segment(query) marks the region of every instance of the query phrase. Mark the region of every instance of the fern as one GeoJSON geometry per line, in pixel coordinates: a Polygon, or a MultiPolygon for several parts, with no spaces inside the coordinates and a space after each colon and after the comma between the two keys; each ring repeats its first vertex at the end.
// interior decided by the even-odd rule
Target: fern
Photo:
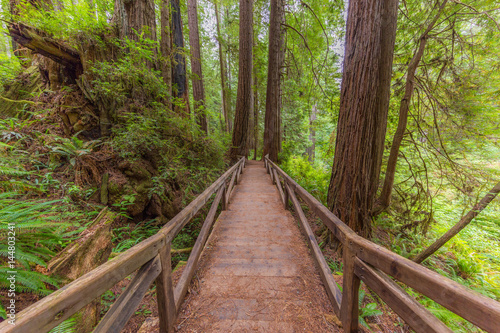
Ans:
{"type": "Polygon", "coordinates": [[[76,319],[72,318],[69,318],[50,331],[49,333],[71,333],[76,332],[76,323],[77,325],[76,319]]]}
{"type": "MultiPolygon", "coordinates": [[[[43,295],[48,295],[51,291],[47,286],[57,287],[57,280],[32,270],[33,265],[46,266],[46,261],[50,259],[63,244],[63,234],[67,232],[68,228],[73,227],[75,223],[60,222],[61,215],[56,204],[61,200],[43,201],[18,201],[16,193],[9,192],[0,194],[0,262],[8,262],[8,243],[6,239],[9,229],[9,223],[13,223],[16,237],[15,252],[15,260],[17,265],[16,274],[16,291],[21,292],[31,292],[43,295]]],[[[6,287],[8,271],[13,270],[5,266],[0,266],[0,287],[6,287]]]]}

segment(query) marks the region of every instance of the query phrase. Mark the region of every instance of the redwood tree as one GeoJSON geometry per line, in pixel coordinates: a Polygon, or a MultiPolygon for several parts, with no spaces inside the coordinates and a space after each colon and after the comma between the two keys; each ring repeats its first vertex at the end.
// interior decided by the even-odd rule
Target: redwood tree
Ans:
{"type": "Polygon", "coordinates": [[[189,117],[190,112],[189,108],[188,85],[186,70],[186,61],[183,53],[184,43],[182,24],[182,20],[180,8],[180,0],[171,0],[171,33],[173,52],[174,52],[173,59],[173,72],[172,76],[173,90],[173,96],[179,100],[176,101],[175,108],[176,112],[185,116],[185,117],[189,117]],[[181,101],[184,105],[180,106],[181,101]]]}
{"type": "Polygon", "coordinates": [[[283,0],[271,0],[271,10],[269,34],[268,78],[267,84],[266,105],[264,128],[264,137],[263,156],[269,154],[269,158],[273,161],[277,161],[280,147],[280,123],[279,119],[280,111],[280,71],[283,60],[283,42],[281,30],[281,23],[283,19],[283,0]]]}
{"type": "Polygon", "coordinates": [[[160,18],[161,28],[160,35],[161,39],[160,43],[161,61],[161,70],[163,79],[168,88],[170,98],[172,94],[172,71],[171,60],[172,44],[170,36],[171,25],[170,14],[170,0],[162,0],[160,10],[160,18]]]}
{"type": "Polygon", "coordinates": [[[398,0],[360,0],[349,2],[346,36],[344,64],[338,125],[336,139],[335,154],[328,194],[328,207],[355,231],[365,237],[370,235],[371,227],[371,212],[378,185],[386,130],[392,66],[397,18],[398,0]]]}
{"type": "Polygon", "coordinates": [[[114,5],[114,15],[113,19],[119,28],[121,40],[126,37],[132,40],[139,40],[138,34],[144,33],[144,37],[152,40],[156,40],[156,24],[154,2],[153,0],[130,0],[126,1],[122,0],[115,0],[114,5]]]}
{"type": "Polygon", "coordinates": [[[189,38],[191,54],[192,84],[194,103],[194,111],[196,116],[196,120],[202,131],[208,134],[208,128],[207,119],[205,111],[205,94],[203,80],[201,61],[201,55],[197,8],[197,0],[188,0],[188,14],[189,38]]]}
{"type": "Polygon", "coordinates": [[[239,45],[239,71],[238,82],[237,99],[234,122],[232,141],[232,146],[230,151],[231,159],[236,160],[239,156],[248,155],[248,150],[247,143],[250,112],[253,110],[252,91],[252,70],[253,64],[252,60],[253,46],[253,0],[240,0],[239,45]]]}
{"type": "Polygon", "coordinates": [[[219,55],[220,71],[221,79],[222,101],[222,108],[224,119],[224,131],[228,132],[230,131],[229,112],[229,96],[228,98],[229,88],[227,82],[227,78],[226,63],[224,54],[223,50],[222,41],[223,40],[220,27],[220,16],[217,4],[217,1],[214,1],[215,12],[216,18],[217,34],[219,55]]]}

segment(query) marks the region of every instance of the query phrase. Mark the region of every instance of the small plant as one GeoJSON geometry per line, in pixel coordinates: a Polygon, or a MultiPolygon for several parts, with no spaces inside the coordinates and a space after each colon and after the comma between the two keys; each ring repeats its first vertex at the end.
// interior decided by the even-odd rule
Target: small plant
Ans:
{"type": "Polygon", "coordinates": [[[39,265],[45,267],[47,261],[54,255],[54,251],[64,246],[64,237],[68,228],[76,226],[72,223],[59,221],[60,214],[55,204],[60,201],[22,201],[16,200],[17,194],[9,192],[0,194],[0,259],[3,264],[0,268],[0,287],[6,287],[9,268],[6,264],[10,261],[15,261],[17,276],[16,291],[21,292],[31,292],[46,296],[51,292],[46,285],[58,286],[58,281],[33,270],[32,266],[39,265]],[[14,257],[7,241],[8,237],[15,237],[15,254],[14,257]],[[9,260],[12,256],[16,260],[9,260]]]}
{"type": "Polygon", "coordinates": [[[375,302],[367,304],[364,308],[362,305],[364,299],[366,295],[365,291],[362,289],[360,289],[359,294],[359,319],[358,317],[359,322],[369,330],[371,331],[370,327],[367,323],[365,319],[365,318],[375,316],[379,316],[383,314],[382,311],[381,311],[377,309],[377,305],[375,302]]]}
{"type": "Polygon", "coordinates": [[[102,315],[103,317],[113,304],[117,297],[117,295],[115,295],[113,291],[109,290],[107,290],[101,297],[101,306],[102,304],[101,311],[101,317],[102,315]]]}
{"type": "Polygon", "coordinates": [[[125,251],[137,244],[143,240],[148,238],[154,235],[159,231],[159,227],[154,225],[155,220],[151,220],[146,222],[142,222],[138,224],[131,230],[130,224],[125,226],[114,229],[113,232],[116,236],[113,238],[112,242],[118,244],[113,248],[112,252],[116,253],[120,253],[125,251]]]}
{"type": "Polygon", "coordinates": [[[79,185],[87,183],[92,179],[96,182],[99,182],[100,178],[100,173],[96,164],[96,158],[91,155],[92,151],[101,144],[101,140],[95,140],[86,142],[77,138],[77,136],[70,138],[59,138],[59,142],[51,147],[51,154],[54,156],[60,156],[66,159],[74,169],[75,173],[75,183],[79,185]]]}

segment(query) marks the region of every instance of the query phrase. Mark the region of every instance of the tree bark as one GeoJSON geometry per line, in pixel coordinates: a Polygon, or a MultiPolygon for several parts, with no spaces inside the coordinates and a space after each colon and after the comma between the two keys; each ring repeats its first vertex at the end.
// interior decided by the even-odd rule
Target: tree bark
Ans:
{"type": "Polygon", "coordinates": [[[232,146],[230,150],[230,154],[231,160],[236,161],[239,156],[246,156],[248,149],[247,145],[249,118],[250,113],[252,109],[252,71],[253,35],[253,0],[240,0],[239,46],[239,71],[238,82],[237,101],[235,113],[232,141],[232,146]]]}
{"type": "Polygon", "coordinates": [[[118,26],[120,32],[119,34],[121,39],[125,39],[127,36],[130,40],[139,41],[139,35],[143,33],[143,38],[147,38],[152,40],[156,40],[156,23],[154,3],[152,0],[115,0],[114,15],[113,19],[118,26]]]}
{"type": "Polygon", "coordinates": [[[389,207],[391,199],[392,190],[394,183],[395,174],[399,150],[406,130],[409,108],[414,89],[415,74],[425,49],[427,43],[428,35],[436,23],[442,12],[448,0],[444,0],[439,9],[436,15],[425,31],[421,36],[419,40],[419,46],[408,66],[407,76],[404,96],[400,103],[398,126],[392,142],[391,148],[386,170],[383,188],[373,210],[372,215],[375,216],[379,214],[389,207]]]}
{"type": "Polygon", "coordinates": [[[370,215],[378,185],[387,121],[388,106],[390,94],[390,85],[397,19],[398,0],[361,0],[349,2],[346,36],[346,41],[338,127],[336,139],[335,154],[328,194],[328,208],[356,232],[365,237],[369,236],[371,231],[371,222],[370,215]]]}
{"type": "Polygon", "coordinates": [[[201,60],[200,40],[199,33],[197,7],[197,0],[188,0],[188,14],[189,38],[191,53],[192,84],[194,104],[194,110],[197,123],[201,130],[206,134],[208,134],[208,125],[205,110],[205,94],[203,80],[201,60]]]}
{"type": "Polygon", "coordinates": [[[317,107],[316,103],[312,108],[309,120],[309,139],[311,142],[311,146],[309,146],[306,150],[306,154],[307,152],[309,162],[314,162],[315,156],[315,145],[316,139],[315,126],[314,122],[316,121],[317,107]]]}
{"type": "Polygon", "coordinates": [[[456,224],[442,236],[415,258],[413,261],[417,263],[421,263],[434,253],[452,238],[456,235],[470,223],[500,192],[500,181],[486,194],[481,201],[477,204],[456,224]]]}
{"type": "Polygon", "coordinates": [[[32,27],[26,25],[22,23],[9,23],[8,27],[10,36],[12,37],[15,42],[31,50],[32,52],[40,54],[49,58],[56,62],[61,64],[77,72],[81,72],[82,66],[79,53],[74,49],[57,40],[51,38],[44,32],[32,27]]]}
{"type": "Polygon", "coordinates": [[[183,53],[184,45],[184,41],[182,25],[182,19],[180,9],[180,0],[171,0],[171,8],[172,12],[171,15],[172,21],[171,34],[174,55],[173,60],[173,95],[177,100],[174,101],[174,109],[177,113],[182,115],[186,118],[190,116],[190,112],[188,90],[188,84],[186,70],[186,61],[183,53]]]}
{"type": "Polygon", "coordinates": [[[219,55],[220,71],[221,79],[222,101],[222,109],[224,120],[224,126],[223,130],[228,133],[230,128],[229,117],[229,112],[228,89],[227,80],[226,61],[224,55],[222,42],[223,38],[222,37],[220,27],[220,16],[216,0],[214,3],[216,17],[217,35],[219,55]]]}
{"type": "Polygon", "coordinates": [[[170,0],[162,0],[161,4],[160,13],[161,30],[160,34],[161,40],[160,44],[161,60],[161,69],[163,80],[167,86],[169,97],[168,95],[168,100],[167,105],[171,110],[172,84],[172,44],[170,36],[171,31],[170,30],[171,25],[170,14],[170,0]]]}
{"type": "Polygon", "coordinates": [[[263,156],[269,154],[269,158],[273,161],[277,163],[280,144],[280,123],[279,119],[280,113],[280,72],[282,60],[282,53],[283,43],[281,25],[284,16],[283,7],[283,0],[271,0],[271,9],[269,35],[268,70],[268,75],[266,99],[266,108],[264,126],[264,137],[263,156]]]}
{"type": "Polygon", "coordinates": [[[258,145],[259,139],[258,132],[259,134],[258,121],[259,117],[258,102],[258,82],[257,71],[255,65],[255,61],[254,63],[254,69],[253,73],[254,77],[254,98],[253,109],[254,115],[253,119],[254,123],[253,125],[254,145],[254,160],[257,160],[258,145]]]}

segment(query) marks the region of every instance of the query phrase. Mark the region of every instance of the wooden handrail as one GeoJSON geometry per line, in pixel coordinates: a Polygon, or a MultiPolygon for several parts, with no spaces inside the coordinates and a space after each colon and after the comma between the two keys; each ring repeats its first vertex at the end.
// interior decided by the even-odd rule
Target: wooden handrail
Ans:
{"type": "MultiPolygon", "coordinates": [[[[131,284],[110,309],[103,322],[98,325],[99,331],[114,331],[108,327],[118,327],[125,324],[134,312],[138,300],[142,299],[152,281],[156,278],[159,307],[165,310],[166,314],[160,314],[160,329],[161,333],[173,331],[173,322],[175,318],[175,305],[180,300],[175,300],[171,278],[171,271],[170,248],[171,242],[180,231],[203,206],[209,201],[213,194],[218,193],[216,197],[218,202],[224,193],[231,193],[233,182],[226,189],[228,178],[234,179],[242,170],[245,160],[244,156],[217,180],[170,221],[155,235],[143,241],[109,261],[49,295],[17,314],[15,325],[11,325],[6,321],[0,323],[0,332],[5,333],[47,332],[61,323],[135,271],[140,269],[131,284]]],[[[216,207],[213,206],[206,220],[214,219],[216,207]]],[[[228,194],[223,200],[223,208],[227,207],[228,194]]],[[[191,282],[185,278],[182,283],[187,284],[191,282]]],[[[185,286],[178,286],[182,291],[185,286]]],[[[199,250],[194,255],[199,256],[199,250]]],[[[201,249],[205,244],[200,244],[201,249]]]]}
{"type": "MultiPolygon", "coordinates": [[[[368,285],[376,283],[379,288],[371,288],[376,292],[399,314],[416,332],[429,332],[428,327],[433,325],[433,331],[440,332],[449,332],[446,326],[437,324],[438,319],[430,318],[431,314],[420,307],[414,301],[410,301],[409,296],[390,279],[382,275],[378,270],[389,275],[433,300],[479,327],[489,332],[500,332],[500,303],[469,289],[458,283],[414,262],[392,252],[359,236],[309,193],[298,184],[266,156],[265,163],[270,174],[276,173],[282,178],[289,197],[293,199],[295,192],[323,222],[344,246],[344,268],[349,270],[348,274],[344,273],[344,284],[340,315],[345,330],[354,331],[357,327],[357,316],[353,315],[357,311],[353,308],[358,306],[357,300],[343,300],[346,296],[350,299],[357,295],[356,291],[346,289],[346,284],[355,288],[357,279],[363,280],[368,285]],[[401,309],[396,309],[397,305],[404,304],[407,312],[400,315],[401,309]]],[[[301,209],[300,205],[294,205],[296,209],[301,209]]],[[[334,294],[335,290],[328,291],[334,294]]],[[[279,179],[274,180],[279,183],[279,179]]]]}

